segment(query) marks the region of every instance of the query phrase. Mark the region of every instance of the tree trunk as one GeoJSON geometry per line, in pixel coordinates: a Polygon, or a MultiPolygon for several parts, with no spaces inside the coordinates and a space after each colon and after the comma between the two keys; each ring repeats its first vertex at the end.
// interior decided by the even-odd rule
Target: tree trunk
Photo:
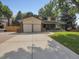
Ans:
{"type": "Polygon", "coordinates": [[[8,18],[8,27],[10,24],[10,18],[8,18]]]}

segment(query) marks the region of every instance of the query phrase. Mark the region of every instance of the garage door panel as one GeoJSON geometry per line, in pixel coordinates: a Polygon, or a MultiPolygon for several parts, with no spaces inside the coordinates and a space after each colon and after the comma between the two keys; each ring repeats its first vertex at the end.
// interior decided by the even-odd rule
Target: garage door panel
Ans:
{"type": "Polygon", "coordinates": [[[24,32],[32,32],[32,25],[23,25],[24,32]]]}
{"type": "Polygon", "coordinates": [[[33,32],[41,32],[41,25],[39,25],[35,24],[34,26],[33,24],[33,32]]]}

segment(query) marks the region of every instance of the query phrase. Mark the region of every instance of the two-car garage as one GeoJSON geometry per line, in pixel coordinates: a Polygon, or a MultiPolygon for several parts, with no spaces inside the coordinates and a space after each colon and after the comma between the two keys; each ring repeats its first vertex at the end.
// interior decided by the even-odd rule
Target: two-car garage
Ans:
{"type": "Polygon", "coordinates": [[[28,17],[30,18],[25,18],[23,21],[23,32],[41,32],[41,20],[37,19],[39,18],[32,17],[28,17]]]}

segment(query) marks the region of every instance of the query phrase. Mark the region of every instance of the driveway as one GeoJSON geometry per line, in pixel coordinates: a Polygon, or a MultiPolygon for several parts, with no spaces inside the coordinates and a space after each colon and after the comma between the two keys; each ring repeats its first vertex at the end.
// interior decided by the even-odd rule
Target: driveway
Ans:
{"type": "Polygon", "coordinates": [[[76,54],[67,48],[66,48],[57,42],[48,37],[48,33],[41,33],[37,34],[39,33],[31,34],[27,34],[21,33],[23,34],[9,33],[11,34],[7,34],[12,36],[14,37],[8,38],[9,39],[0,44],[0,59],[79,59],[79,55],[76,54]]]}
{"type": "Polygon", "coordinates": [[[16,35],[9,35],[14,32],[0,32],[0,45],[2,43],[15,36],[16,35]]]}

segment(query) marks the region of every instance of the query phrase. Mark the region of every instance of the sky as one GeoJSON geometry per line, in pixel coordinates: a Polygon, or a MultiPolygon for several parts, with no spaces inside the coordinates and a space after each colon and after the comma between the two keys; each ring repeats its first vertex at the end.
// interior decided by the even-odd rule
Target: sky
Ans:
{"type": "Polygon", "coordinates": [[[0,0],[3,4],[8,6],[13,12],[14,15],[16,15],[19,10],[23,12],[23,13],[26,12],[33,12],[34,14],[38,14],[38,10],[50,1],[51,0],[0,0]]]}
{"type": "Polygon", "coordinates": [[[79,14],[76,14],[77,18],[76,17],[77,22],[76,20],[77,25],[79,25],[79,14]]]}

